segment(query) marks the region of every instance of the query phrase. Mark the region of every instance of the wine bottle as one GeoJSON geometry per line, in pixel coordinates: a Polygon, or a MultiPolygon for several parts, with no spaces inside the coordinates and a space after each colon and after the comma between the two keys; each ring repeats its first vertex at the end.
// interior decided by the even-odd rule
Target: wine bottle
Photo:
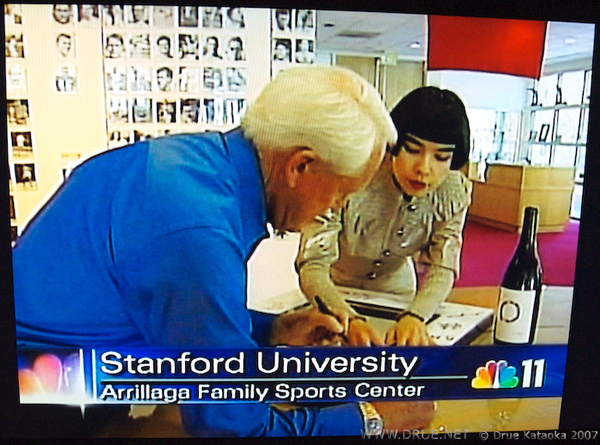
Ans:
{"type": "Polygon", "coordinates": [[[505,272],[501,286],[494,330],[494,343],[501,344],[530,344],[534,341],[543,288],[542,270],[537,247],[537,231],[538,209],[533,207],[526,207],[520,239],[514,254],[505,272]]]}

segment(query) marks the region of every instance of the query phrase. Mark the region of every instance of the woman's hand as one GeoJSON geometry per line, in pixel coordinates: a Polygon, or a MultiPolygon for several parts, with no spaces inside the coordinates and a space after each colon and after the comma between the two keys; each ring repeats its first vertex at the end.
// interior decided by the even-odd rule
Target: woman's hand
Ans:
{"type": "Polygon", "coordinates": [[[428,335],[426,324],[414,316],[408,314],[404,316],[386,333],[385,340],[385,345],[412,346],[421,346],[436,345],[432,338],[428,335]]]}
{"type": "Polygon", "coordinates": [[[340,323],[343,327],[344,334],[348,332],[350,320],[357,315],[356,314],[349,304],[344,300],[341,297],[324,299],[319,296],[315,296],[315,302],[320,311],[325,314],[334,316],[340,323]]]}
{"type": "Polygon", "coordinates": [[[350,320],[349,327],[345,340],[344,345],[351,346],[384,346],[383,336],[380,332],[363,319],[359,318],[354,318],[350,320]]]}

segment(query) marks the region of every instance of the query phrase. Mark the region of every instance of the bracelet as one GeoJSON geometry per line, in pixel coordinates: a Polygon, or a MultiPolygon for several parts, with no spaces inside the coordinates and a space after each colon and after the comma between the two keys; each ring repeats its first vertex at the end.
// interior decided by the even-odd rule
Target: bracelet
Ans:
{"type": "Polygon", "coordinates": [[[422,317],[412,312],[408,311],[404,311],[396,317],[396,322],[400,321],[403,317],[407,316],[411,316],[416,318],[420,321],[424,323],[425,323],[425,319],[422,317]]]}
{"type": "Polygon", "coordinates": [[[372,403],[368,402],[359,402],[359,407],[363,420],[364,434],[368,436],[374,435],[374,436],[382,434],[384,430],[383,419],[372,403]]]}

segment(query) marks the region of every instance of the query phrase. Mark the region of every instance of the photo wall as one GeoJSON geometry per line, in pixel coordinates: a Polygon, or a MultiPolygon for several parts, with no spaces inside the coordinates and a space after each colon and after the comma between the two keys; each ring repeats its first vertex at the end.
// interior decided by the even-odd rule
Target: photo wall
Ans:
{"type": "Polygon", "coordinates": [[[315,56],[316,16],[316,11],[303,9],[274,9],[272,12],[272,68],[273,78],[281,70],[292,64],[310,64],[315,62],[315,56]]]}
{"type": "Polygon", "coordinates": [[[247,105],[245,96],[247,87],[246,22],[243,8],[227,8],[184,6],[150,6],[146,5],[124,6],[102,6],[105,81],[109,146],[113,147],[140,140],[173,132],[196,131],[198,124],[204,124],[203,130],[238,125],[247,105]]]}
{"type": "Polygon", "coordinates": [[[293,65],[315,63],[316,11],[310,10],[196,6],[140,5],[4,4],[8,134],[12,228],[14,241],[28,220],[66,178],[74,167],[85,159],[102,151],[169,134],[186,132],[225,131],[238,125],[249,103],[279,71],[293,65]]]}
{"type": "Polygon", "coordinates": [[[34,155],[30,116],[29,101],[27,94],[26,74],[26,61],[24,49],[21,5],[5,5],[5,40],[7,107],[8,132],[7,137],[8,141],[10,165],[9,174],[9,189],[11,194],[9,198],[9,204],[11,224],[11,237],[14,242],[18,234],[17,219],[17,207],[13,193],[16,188],[23,190],[36,188],[34,155]]]}

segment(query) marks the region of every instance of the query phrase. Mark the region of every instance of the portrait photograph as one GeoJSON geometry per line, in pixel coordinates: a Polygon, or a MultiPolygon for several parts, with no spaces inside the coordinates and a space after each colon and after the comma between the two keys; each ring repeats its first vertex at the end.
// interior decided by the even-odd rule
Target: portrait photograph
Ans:
{"type": "Polygon", "coordinates": [[[246,60],[244,40],[239,36],[234,36],[227,39],[227,44],[225,50],[225,60],[230,61],[244,61],[246,60]]]}
{"type": "Polygon", "coordinates": [[[179,34],[179,43],[178,52],[180,60],[186,60],[190,61],[199,60],[199,38],[197,34],[179,34]]]}
{"type": "Polygon", "coordinates": [[[201,8],[202,10],[202,26],[205,28],[223,28],[223,16],[222,9],[218,7],[205,6],[201,8]]]}
{"type": "Polygon", "coordinates": [[[298,63],[310,64],[314,63],[315,59],[314,46],[314,41],[307,39],[296,39],[295,56],[295,61],[298,63]]]}
{"type": "Polygon", "coordinates": [[[133,134],[133,142],[140,142],[148,140],[153,138],[154,137],[152,133],[151,132],[139,129],[134,129],[133,134]]]}
{"type": "Polygon", "coordinates": [[[152,87],[152,77],[151,68],[147,66],[139,65],[134,65],[129,68],[129,89],[132,91],[151,91],[152,87]]]}
{"type": "Polygon", "coordinates": [[[7,100],[7,116],[9,125],[29,125],[29,107],[27,99],[19,99],[17,100],[7,100]]]}
{"type": "Polygon", "coordinates": [[[31,132],[12,132],[11,137],[12,147],[32,147],[31,136],[31,132]]]}
{"type": "Polygon", "coordinates": [[[155,45],[153,55],[154,58],[159,59],[173,59],[173,35],[168,35],[162,34],[156,37],[155,38],[155,45]]]}
{"type": "Polygon", "coordinates": [[[59,58],[71,58],[75,57],[75,53],[74,42],[75,42],[74,33],[68,33],[60,32],[56,37],[56,46],[57,54],[59,58]]]}
{"type": "Polygon", "coordinates": [[[222,98],[205,98],[203,101],[203,117],[204,123],[211,125],[223,125],[224,121],[224,104],[222,98]]]}
{"type": "Polygon", "coordinates": [[[10,240],[13,246],[17,241],[18,236],[19,238],[19,228],[16,226],[10,226],[10,240]]]}
{"type": "Polygon", "coordinates": [[[74,93],[77,87],[76,68],[73,66],[64,66],[66,65],[60,67],[55,77],[54,82],[56,91],[62,93],[74,93]]]}
{"type": "Polygon", "coordinates": [[[14,198],[11,194],[10,196],[9,205],[10,218],[11,220],[15,220],[16,218],[16,212],[14,198]]]}
{"type": "Polygon", "coordinates": [[[24,58],[23,40],[23,36],[20,32],[19,34],[9,34],[5,36],[5,56],[8,58],[24,58]]]}
{"type": "Polygon", "coordinates": [[[204,89],[215,92],[223,90],[223,74],[220,68],[212,67],[206,67],[203,69],[204,89]]]}
{"type": "Polygon", "coordinates": [[[246,27],[245,20],[245,16],[244,9],[239,7],[231,7],[226,9],[226,23],[225,27],[233,29],[242,29],[246,27]]]}
{"type": "Polygon", "coordinates": [[[108,120],[111,125],[122,124],[128,123],[129,117],[128,99],[123,97],[109,97],[107,107],[108,117],[107,115],[108,120]]]}
{"type": "Polygon", "coordinates": [[[316,10],[298,9],[296,12],[295,30],[300,32],[311,33],[315,32],[315,22],[316,10]]]}
{"type": "Polygon", "coordinates": [[[21,4],[4,4],[4,15],[5,25],[21,25],[22,23],[21,4]]]}
{"type": "Polygon", "coordinates": [[[273,54],[272,58],[274,62],[291,62],[291,39],[273,39],[273,54]]]}
{"type": "Polygon", "coordinates": [[[180,111],[181,121],[182,124],[195,124],[199,122],[200,110],[200,100],[195,98],[188,98],[186,99],[181,99],[181,107],[180,111]]]}
{"type": "Polygon", "coordinates": [[[20,159],[32,159],[33,157],[32,136],[31,132],[11,132],[12,146],[12,150],[13,158],[20,159]]]}
{"type": "Polygon", "coordinates": [[[6,74],[6,84],[8,92],[18,93],[22,93],[26,92],[27,88],[26,77],[26,70],[25,66],[20,63],[7,63],[6,74]]]}
{"type": "Polygon", "coordinates": [[[203,45],[202,60],[208,62],[212,62],[221,61],[223,58],[221,51],[220,45],[220,41],[218,37],[214,35],[210,35],[205,37],[204,43],[203,45]]]}
{"type": "Polygon", "coordinates": [[[132,123],[152,123],[152,99],[148,98],[143,98],[140,97],[132,99],[132,123]]]}
{"type": "Polygon", "coordinates": [[[56,24],[63,25],[72,24],[73,18],[73,5],[69,4],[54,4],[52,7],[52,18],[56,24]]]}
{"type": "Polygon", "coordinates": [[[157,101],[156,106],[156,122],[160,124],[168,124],[176,122],[176,101],[168,101],[157,101]]]}
{"type": "Polygon", "coordinates": [[[119,33],[113,33],[108,35],[105,39],[104,50],[104,54],[105,58],[110,59],[125,59],[125,41],[123,35],[119,33]]]}
{"type": "Polygon", "coordinates": [[[198,12],[198,6],[179,6],[179,27],[198,27],[199,23],[198,12]]]}
{"type": "Polygon", "coordinates": [[[130,36],[129,41],[129,57],[133,59],[149,59],[151,51],[150,39],[150,35],[146,33],[141,34],[134,34],[130,36]]]}
{"type": "Polygon", "coordinates": [[[227,91],[232,92],[245,92],[247,83],[247,74],[245,68],[235,68],[231,67],[226,69],[226,75],[227,91]]]}
{"type": "Polygon", "coordinates": [[[78,19],[80,24],[85,25],[94,25],[99,23],[99,5],[87,4],[77,5],[78,11],[78,19]]]}
{"type": "Polygon", "coordinates": [[[126,7],[128,24],[136,26],[149,26],[149,5],[143,5],[137,4],[135,5],[131,5],[126,7]]]}
{"type": "Polygon", "coordinates": [[[174,91],[174,73],[172,68],[165,66],[157,68],[155,77],[156,81],[156,91],[162,91],[160,92],[170,91],[174,91]]]}
{"type": "Polygon", "coordinates": [[[184,66],[179,68],[179,92],[198,92],[200,89],[200,81],[199,83],[200,75],[200,68],[194,67],[184,66]]]}
{"type": "Polygon", "coordinates": [[[105,26],[123,26],[125,22],[124,17],[124,6],[120,5],[103,5],[102,10],[103,22],[105,26]]]}
{"type": "Polygon", "coordinates": [[[115,129],[117,130],[110,131],[108,137],[108,142],[109,148],[114,148],[126,145],[130,143],[130,131],[127,129],[115,129]]]}
{"type": "Polygon", "coordinates": [[[126,66],[117,65],[115,66],[108,66],[105,68],[106,74],[106,90],[110,92],[127,91],[127,75],[126,66]]]}
{"type": "Polygon", "coordinates": [[[155,133],[156,137],[159,137],[168,135],[174,132],[169,128],[161,127],[160,127],[158,128],[157,128],[155,133]]]}
{"type": "Polygon", "coordinates": [[[16,226],[11,226],[11,242],[14,246],[14,243],[16,243],[18,236],[18,227],[16,226]]]}
{"type": "Polygon", "coordinates": [[[286,33],[291,32],[291,21],[292,15],[290,9],[273,9],[273,32],[281,32],[286,33]]]}
{"type": "Polygon", "coordinates": [[[36,170],[34,163],[15,163],[15,179],[16,185],[18,190],[37,189],[36,170]]]}
{"type": "Polygon", "coordinates": [[[238,125],[241,121],[242,116],[244,115],[247,107],[246,99],[227,99],[225,102],[225,123],[232,125],[238,125]]]}
{"type": "Polygon", "coordinates": [[[155,5],[153,7],[153,26],[159,28],[170,28],[174,26],[174,10],[175,10],[173,6],[155,5]]]}

